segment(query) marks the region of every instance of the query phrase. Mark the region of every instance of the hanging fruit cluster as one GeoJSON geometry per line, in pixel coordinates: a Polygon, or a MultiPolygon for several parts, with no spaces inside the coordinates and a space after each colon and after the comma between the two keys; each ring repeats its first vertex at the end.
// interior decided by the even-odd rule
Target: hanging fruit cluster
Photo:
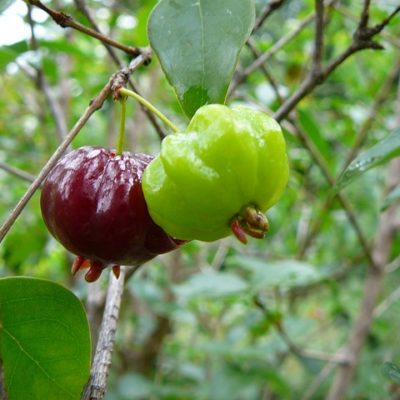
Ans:
{"type": "Polygon", "coordinates": [[[160,0],[152,11],[148,25],[149,40],[168,80],[174,88],[183,110],[191,120],[185,130],[181,131],[158,110],[145,99],[115,83],[114,97],[121,100],[122,112],[119,144],[116,151],[101,148],[83,147],[68,154],[57,164],[44,183],[41,200],[42,213],[48,229],[66,248],[77,255],[71,271],[88,268],[86,280],[95,281],[106,266],[112,266],[117,276],[121,265],[139,265],[160,254],[173,250],[186,241],[195,240],[212,241],[228,236],[231,232],[245,244],[248,235],[262,239],[269,226],[264,212],[278,201],[287,183],[289,170],[284,138],[277,122],[264,113],[245,107],[228,108],[224,105],[207,103],[224,103],[240,50],[251,34],[255,19],[255,9],[253,0],[235,0],[212,2],[178,1],[160,0]],[[176,132],[163,140],[160,154],[154,158],[146,155],[123,152],[126,96],[134,97],[176,132]],[[190,24],[176,24],[180,19],[190,21],[190,24]],[[168,31],[164,28],[169,20],[168,31]]]}
{"type": "Polygon", "coordinates": [[[142,154],[121,153],[103,148],[83,147],[71,152],[62,158],[51,172],[44,184],[41,197],[42,214],[49,231],[69,250],[77,256],[72,268],[73,273],[83,268],[89,268],[86,277],[87,282],[96,280],[106,266],[111,265],[118,276],[119,265],[139,265],[160,254],[173,250],[188,240],[214,241],[233,233],[245,244],[247,235],[261,239],[268,229],[268,221],[263,213],[278,201],[286,185],[288,177],[288,164],[284,140],[280,127],[272,118],[261,112],[244,107],[231,108],[221,105],[207,105],[197,111],[184,132],[171,134],[163,142],[160,154],[155,158],[142,154]]]}

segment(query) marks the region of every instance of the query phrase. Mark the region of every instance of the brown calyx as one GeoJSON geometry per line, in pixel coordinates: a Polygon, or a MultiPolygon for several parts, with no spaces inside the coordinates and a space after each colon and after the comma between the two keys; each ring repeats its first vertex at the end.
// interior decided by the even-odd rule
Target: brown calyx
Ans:
{"type": "Polygon", "coordinates": [[[244,208],[239,214],[235,216],[231,222],[230,226],[233,233],[239,241],[245,244],[247,243],[247,239],[246,235],[256,238],[260,239],[264,237],[269,228],[269,224],[267,218],[255,205],[251,205],[244,208]]]}

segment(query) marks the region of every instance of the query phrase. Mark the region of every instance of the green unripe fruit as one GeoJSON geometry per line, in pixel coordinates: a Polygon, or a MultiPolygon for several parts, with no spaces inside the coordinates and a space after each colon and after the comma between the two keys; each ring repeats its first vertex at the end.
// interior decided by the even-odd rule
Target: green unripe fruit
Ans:
{"type": "Polygon", "coordinates": [[[263,213],[278,201],[287,183],[289,170],[285,142],[280,127],[276,121],[264,113],[245,107],[236,107],[231,109],[223,105],[208,105],[200,108],[193,117],[185,132],[171,135],[164,139],[160,153],[149,165],[144,172],[142,185],[145,198],[151,217],[169,234],[180,239],[211,241],[228,236],[232,231],[244,242],[244,232],[256,237],[262,237],[268,226],[263,213]]]}

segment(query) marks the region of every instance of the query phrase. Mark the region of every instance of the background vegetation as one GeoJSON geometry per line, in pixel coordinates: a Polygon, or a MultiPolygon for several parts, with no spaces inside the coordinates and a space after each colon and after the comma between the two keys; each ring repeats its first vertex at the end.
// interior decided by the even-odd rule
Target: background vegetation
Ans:
{"type": "MultiPolygon", "coordinates": [[[[318,25],[322,1],[257,1],[257,26],[247,45],[243,48],[227,102],[246,104],[275,114],[284,127],[291,167],[290,183],[282,199],[268,214],[272,229],[263,241],[252,240],[246,247],[230,237],[214,243],[190,242],[180,250],[149,262],[126,280],[106,398],[110,400],[153,399],[342,399],[400,399],[400,382],[385,362],[400,363],[399,331],[400,327],[400,217],[396,210],[400,173],[399,158],[367,171],[335,195],[330,189],[352,160],[400,128],[400,27],[397,1],[327,1],[322,25],[318,25]],[[324,37],[323,47],[317,39],[324,37]]],[[[2,32],[5,44],[0,48],[0,218],[3,222],[64,137],[119,66],[114,63],[102,42],[71,28],[63,29],[39,8],[16,1],[0,18],[7,18],[18,13],[29,28],[25,40],[13,39],[13,30],[2,32]]],[[[95,340],[99,328],[108,284],[107,274],[96,284],[87,285],[80,276],[70,277],[71,256],[49,235],[42,221],[37,192],[0,244],[0,276],[25,275],[49,279],[70,288],[84,302],[95,340]]],[[[62,1],[45,2],[51,8],[63,11],[88,27],[94,22],[105,35],[131,47],[147,46],[146,22],[156,0],[62,1]]],[[[138,68],[131,77],[142,94],[182,128],[187,122],[155,56],[149,65],[138,68]]],[[[119,107],[110,99],[96,112],[72,143],[73,148],[85,145],[115,146],[119,122],[119,107]]],[[[127,150],[156,154],[160,145],[160,134],[135,102],[128,101],[127,150]]],[[[133,57],[115,49],[121,66],[127,65],[133,57]]]]}

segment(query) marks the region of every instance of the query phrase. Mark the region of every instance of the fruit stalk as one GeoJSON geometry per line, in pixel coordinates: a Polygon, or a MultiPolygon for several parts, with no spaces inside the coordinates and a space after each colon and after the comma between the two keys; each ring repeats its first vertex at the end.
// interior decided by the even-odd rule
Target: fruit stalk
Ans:
{"type": "Polygon", "coordinates": [[[117,150],[117,155],[121,155],[123,151],[125,139],[125,131],[126,111],[126,100],[127,100],[126,96],[122,96],[120,100],[121,106],[121,111],[120,128],[118,141],[117,150]]]}
{"type": "Polygon", "coordinates": [[[119,88],[119,94],[125,96],[133,97],[135,99],[145,107],[160,118],[163,122],[171,128],[174,132],[178,132],[179,128],[174,124],[160,111],[148,101],[141,96],[137,93],[132,91],[125,88],[121,88],[120,90],[119,88]]]}

